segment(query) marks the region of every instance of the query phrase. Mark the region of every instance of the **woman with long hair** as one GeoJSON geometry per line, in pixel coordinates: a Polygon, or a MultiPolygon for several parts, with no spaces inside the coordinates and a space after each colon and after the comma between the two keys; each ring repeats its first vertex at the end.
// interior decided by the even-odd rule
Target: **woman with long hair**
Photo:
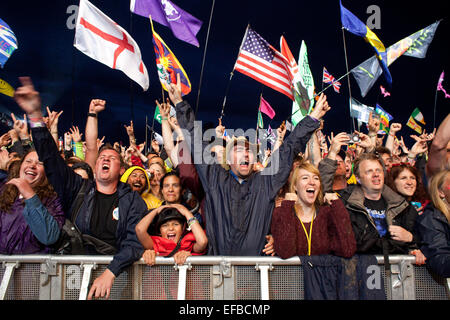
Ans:
{"type": "Polygon", "coordinates": [[[426,206],[422,215],[418,216],[415,226],[420,240],[419,245],[422,252],[426,258],[426,266],[441,276],[446,278],[450,277],[450,170],[446,169],[432,176],[429,185],[429,193],[431,197],[431,203],[426,206]]]}
{"type": "Polygon", "coordinates": [[[310,163],[302,162],[293,172],[289,191],[279,207],[274,208],[272,220],[271,231],[274,238],[274,247],[277,254],[284,259],[294,256],[332,254],[344,257],[352,257],[356,250],[356,243],[349,215],[342,202],[335,193],[327,193],[324,197],[320,177],[318,169],[310,163]],[[332,204],[325,204],[324,198],[332,204]]]}
{"type": "Polygon", "coordinates": [[[386,183],[389,187],[402,196],[413,205],[415,206],[419,214],[422,213],[424,208],[430,200],[428,193],[422,182],[421,175],[417,169],[409,164],[401,163],[403,164],[393,165],[386,178],[386,183]]]}
{"type": "Polygon", "coordinates": [[[23,156],[22,160],[14,163],[9,167],[7,179],[0,181],[0,254],[20,254],[47,253],[51,251],[50,246],[57,241],[65,218],[59,199],[46,177],[43,165],[35,151],[32,151],[23,156]]]}

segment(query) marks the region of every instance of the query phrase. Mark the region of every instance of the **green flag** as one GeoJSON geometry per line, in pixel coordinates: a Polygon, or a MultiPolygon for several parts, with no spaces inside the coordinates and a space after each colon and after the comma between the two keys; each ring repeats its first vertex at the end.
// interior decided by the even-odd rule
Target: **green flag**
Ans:
{"type": "Polygon", "coordinates": [[[257,123],[258,127],[262,129],[264,128],[263,119],[262,115],[260,110],[258,110],[257,123]]]}
{"type": "Polygon", "coordinates": [[[161,125],[162,121],[161,116],[159,109],[159,108],[157,105],[155,111],[154,115],[154,119],[160,123],[161,125]]]}
{"type": "Polygon", "coordinates": [[[307,50],[306,43],[302,41],[299,55],[298,66],[299,71],[294,75],[294,96],[295,100],[292,106],[292,112],[291,121],[294,128],[306,115],[310,113],[313,107],[314,103],[314,80],[309,66],[307,50]]]}
{"type": "Polygon", "coordinates": [[[417,121],[423,124],[424,125],[426,124],[424,120],[423,114],[422,114],[418,108],[415,108],[413,111],[411,116],[417,121]]]}

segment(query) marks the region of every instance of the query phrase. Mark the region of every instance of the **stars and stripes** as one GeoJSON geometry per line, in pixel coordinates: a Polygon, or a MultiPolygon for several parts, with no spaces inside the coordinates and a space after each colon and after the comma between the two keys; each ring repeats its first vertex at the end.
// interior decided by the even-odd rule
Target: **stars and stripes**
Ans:
{"type": "Polygon", "coordinates": [[[248,27],[242,43],[238,58],[235,65],[234,69],[279,92],[284,94],[294,101],[294,97],[292,91],[292,81],[289,70],[289,63],[286,58],[257,33],[248,27]]]}
{"type": "Polygon", "coordinates": [[[324,66],[323,71],[323,82],[327,84],[328,84],[332,83],[333,85],[334,90],[338,93],[340,93],[340,91],[341,83],[334,78],[327,70],[324,66]]]}

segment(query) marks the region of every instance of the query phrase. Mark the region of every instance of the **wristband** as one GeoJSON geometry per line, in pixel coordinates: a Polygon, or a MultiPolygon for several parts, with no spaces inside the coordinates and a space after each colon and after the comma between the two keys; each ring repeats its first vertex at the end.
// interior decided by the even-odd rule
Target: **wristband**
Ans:
{"type": "Polygon", "coordinates": [[[30,128],[33,128],[46,127],[46,125],[44,121],[43,122],[42,118],[33,118],[37,120],[37,121],[29,119],[28,123],[30,128]]]}
{"type": "Polygon", "coordinates": [[[97,115],[98,114],[89,112],[87,115],[89,116],[87,117],[97,117],[97,115]]]}
{"type": "Polygon", "coordinates": [[[187,221],[188,226],[187,229],[189,231],[191,231],[191,227],[194,223],[198,222],[198,221],[196,217],[193,217],[191,218],[187,221]]]}
{"type": "Polygon", "coordinates": [[[168,120],[168,118],[166,117],[162,117],[161,120],[168,120]]]}

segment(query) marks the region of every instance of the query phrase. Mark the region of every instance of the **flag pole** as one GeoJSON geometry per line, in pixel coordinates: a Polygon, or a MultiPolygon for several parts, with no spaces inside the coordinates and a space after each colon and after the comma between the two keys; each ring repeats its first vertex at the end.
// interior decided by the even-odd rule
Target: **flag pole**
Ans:
{"type": "Polygon", "coordinates": [[[147,137],[148,131],[148,118],[146,114],[145,119],[145,147],[143,148],[144,154],[144,156],[147,152],[148,148],[148,135],[147,137]]]}
{"type": "MultiPolygon", "coordinates": [[[[226,102],[227,97],[229,90],[232,78],[233,77],[236,64],[236,62],[230,74],[230,77],[227,85],[225,94],[222,106],[221,114],[219,119],[221,120],[224,115],[224,110],[226,102]]],[[[244,37],[240,46],[238,54],[238,58],[240,53],[246,38],[248,33],[248,30],[250,26],[250,24],[248,24],[245,32],[244,37]]],[[[236,61],[237,63],[237,58],[236,61]]]]}
{"type": "Polygon", "coordinates": [[[433,129],[436,128],[435,122],[436,114],[437,99],[438,93],[438,89],[436,89],[435,95],[434,106],[433,121],[433,129]]]}
{"type": "Polygon", "coordinates": [[[198,91],[197,96],[196,107],[194,116],[195,115],[196,117],[198,110],[199,102],[203,75],[205,62],[207,49],[208,44],[209,40],[210,28],[212,20],[215,4],[215,0],[212,0],[212,4],[211,9],[209,21],[206,38],[205,49],[204,47],[203,57],[200,75],[198,91]]]}
{"type": "MultiPolygon", "coordinates": [[[[348,65],[348,61],[346,43],[345,36],[344,27],[342,27],[342,33],[344,49],[345,60],[347,75],[348,88],[349,92],[350,100],[351,101],[352,96],[350,83],[350,79],[348,65]]],[[[353,126],[353,132],[355,129],[354,119],[350,115],[351,123],[352,128],[353,126]]]]}

